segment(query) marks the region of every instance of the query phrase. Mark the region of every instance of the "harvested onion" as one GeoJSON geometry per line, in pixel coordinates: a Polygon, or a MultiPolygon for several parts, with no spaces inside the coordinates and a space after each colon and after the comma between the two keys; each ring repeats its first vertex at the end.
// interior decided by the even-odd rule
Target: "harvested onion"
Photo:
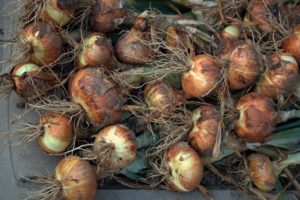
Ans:
{"type": "Polygon", "coordinates": [[[233,25],[226,26],[221,33],[222,38],[226,40],[232,40],[237,39],[240,35],[240,31],[241,33],[240,27],[238,25],[232,24],[233,25]]]}
{"type": "Polygon", "coordinates": [[[289,53],[296,59],[297,63],[300,63],[300,25],[298,25],[294,30],[293,34],[283,42],[283,44],[282,48],[283,48],[285,52],[289,53]]]}

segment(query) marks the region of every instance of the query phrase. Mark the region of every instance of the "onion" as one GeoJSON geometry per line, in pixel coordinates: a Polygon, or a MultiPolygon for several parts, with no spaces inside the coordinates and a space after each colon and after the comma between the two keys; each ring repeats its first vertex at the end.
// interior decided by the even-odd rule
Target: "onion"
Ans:
{"type": "Polygon", "coordinates": [[[72,19],[75,12],[77,6],[79,2],[79,0],[46,0],[45,3],[45,7],[42,12],[40,17],[49,22],[53,22],[55,25],[62,26],[66,25],[72,19]]]}
{"type": "Polygon", "coordinates": [[[181,50],[179,51],[184,51],[187,45],[187,43],[186,38],[188,37],[187,34],[182,31],[178,28],[177,27],[169,26],[167,30],[166,41],[166,46],[168,47],[166,50],[167,53],[172,54],[176,51],[181,50]]]}
{"type": "Polygon", "coordinates": [[[240,31],[241,33],[240,27],[237,25],[231,24],[233,25],[226,26],[221,33],[222,38],[226,40],[232,40],[237,39],[240,35],[240,31]]]}
{"type": "Polygon", "coordinates": [[[298,66],[296,60],[289,54],[283,53],[278,54],[274,54],[269,57],[269,62],[266,70],[257,84],[255,91],[269,97],[274,99],[280,95],[286,95],[292,92],[295,87],[298,75],[298,66]]]}
{"type": "Polygon", "coordinates": [[[199,156],[196,151],[192,148],[185,142],[179,142],[169,149],[166,156],[166,165],[170,173],[166,180],[167,183],[172,190],[180,192],[188,192],[194,190],[200,184],[203,174],[203,168],[201,160],[199,156]]]}
{"type": "Polygon", "coordinates": [[[300,6],[297,6],[293,8],[288,16],[288,21],[290,25],[290,26],[294,28],[295,27],[299,24],[300,24],[300,6]]]}
{"type": "Polygon", "coordinates": [[[289,53],[296,59],[297,63],[300,63],[300,25],[299,25],[295,27],[293,34],[284,41],[283,44],[282,48],[283,48],[285,52],[289,53]]]}
{"type": "Polygon", "coordinates": [[[114,67],[113,52],[113,48],[111,42],[111,40],[105,37],[105,35],[98,33],[93,33],[89,35],[88,35],[84,41],[84,44],[83,48],[76,61],[76,67],[91,66],[101,66],[101,65],[108,69],[112,69],[114,67]]]}
{"type": "Polygon", "coordinates": [[[217,64],[215,60],[215,59],[208,55],[202,54],[200,55],[194,56],[190,61],[191,65],[191,69],[187,72],[184,73],[182,77],[182,85],[184,92],[192,97],[200,98],[206,95],[212,91],[216,86],[217,85],[221,75],[219,66],[217,64]]]}
{"type": "Polygon", "coordinates": [[[91,28],[95,31],[103,33],[107,33],[112,32],[117,29],[118,26],[123,23],[124,19],[125,12],[124,7],[124,0],[95,0],[94,3],[92,7],[92,13],[90,18],[90,22],[91,28]]]}
{"type": "Polygon", "coordinates": [[[22,33],[21,38],[21,42],[26,48],[28,45],[29,49],[28,56],[32,62],[38,65],[47,65],[52,63],[58,59],[61,53],[62,49],[62,38],[55,29],[48,24],[44,22],[36,22],[30,24],[26,26],[22,33]]]}
{"type": "Polygon", "coordinates": [[[197,109],[193,111],[192,117],[193,123],[193,127],[189,134],[189,138],[188,139],[193,148],[199,151],[198,152],[205,154],[211,152],[214,146],[216,140],[216,136],[218,131],[219,120],[219,113],[214,106],[210,105],[202,105],[197,109]]]}
{"type": "Polygon", "coordinates": [[[272,99],[258,93],[253,92],[245,95],[238,101],[235,107],[239,113],[239,119],[235,123],[235,131],[237,135],[247,142],[264,142],[268,136],[272,133],[275,128],[277,115],[272,99]]]}
{"type": "Polygon", "coordinates": [[[222,45],[218,52],[219,59],[223,62],[228,62],[228,78],[227,76],[228,87],[235,90],[244,88],[254,83],[256,77],[258,73],[260,68],[260,64],[258,60],[259,58],[258,54],[253,46],[244,41],[240,40],[234,40],[226,42],[222,45]]]}

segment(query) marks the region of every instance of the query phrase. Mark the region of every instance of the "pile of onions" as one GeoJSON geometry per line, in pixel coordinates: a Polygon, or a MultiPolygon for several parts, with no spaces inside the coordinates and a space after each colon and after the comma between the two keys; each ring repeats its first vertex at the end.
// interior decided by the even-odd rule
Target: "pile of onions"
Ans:
{"type": "Polygon", "coordinates": [[[182,86],[185,93],[189,96],[199,98],[203,97],[210,93],[217,85],[221,75],[220,69],[214,58],[210,56],[205,54],[195,56],[190,59],[191,67],[189,71],[184,73],[182,77],[182,86]]]}
{"type": "Polygon", "coordinates": [[[202,154],[211,153],[212,150],[214,146],[216,140],[216,136],[218,131],[218,127],[220,118],[219,113],[214,106],[210,105],[203,105],[193,111],[192,116],[193,123],[193,127],[189,134],[189,138],[188,139],[193,148],[195,149],[202,154]]]}
{"type": "Polygon", "coordinates": [[[286,53],[289,53],[296,59],[297,63],[300,63],[300,25],[297,25],[294,30],[293,34],[289,37],[283,42],[283,46],[282,47],[286,53]]]}
{"type": "Polygon", "coordinates": [[[182,192],[188,192],[193,190],[198,187],[201,181],[203,174],[203,168],[201,160],[199,156],[196,151],[192,148],[185,142],[179,142],[169,149],[167,153],[166,158],[165,164],[167,167],[170,174],[169,175],[166,180],[166,182],[170,188],[175,191],[182,192]]]}
{"type": "Polygon", "coordinates": [[[54,28],[48,24],[44,22],[35,22],[26,26],[22,33],[21,38],[21,42],[25,49],[28,50],[28,56],[32,62],[38,65],[48,65],[54,62],[60,57],[62,49],[62,39],[58,32],[54,28]]]}
{"type": "Polygon", "coordinates": [[[92,33],[85,38],[82,51],[80,53],[76,61],[76,67],[91,66],[104,66],[105,68],[110,70],[114,67],[113,52],[113,48],[111,42],[111,40],[105,37],[105,35],[98,33],[92,33]]]}
{"type": "Polygon", "coordinates": [[[259,93],[269,97],[275,99],[280,95],[286,95],[291,93],[295,86],[298,76],[298,66],[296,61],[290,54],[282,53],[277,54],[279,55],[275,54],[269,56],[269,62],[267,66],[266,70],[259,81],[256,85],[255,91],[259,93]]]}
{"type": "Polygon", "coordinates": [[[277,116],[277,113],[275,109],[273,101],[269,98],[261,94],[253,92],[254,93],[249,93],[240,98],[238,102],[236,103],[235,107],[239,113],[239,119],[235,123],[235,131],[237,135],[247,142],[264,142],[268,136],[272,133],[275,128],[277,116]]]}
{"type": "Polygon", "coordinates": [[[239,26],[234,24],[231,25],[227,26],[226,26],[221,33],[222,39],[227,40],[233,40],[237,39],[240,35],[241,31],[239,26]]]}

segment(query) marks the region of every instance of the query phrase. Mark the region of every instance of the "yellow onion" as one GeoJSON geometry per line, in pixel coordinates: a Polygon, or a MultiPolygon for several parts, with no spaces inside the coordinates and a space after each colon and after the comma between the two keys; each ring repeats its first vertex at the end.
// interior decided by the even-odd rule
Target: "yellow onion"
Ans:
{"type": "Polygon", "coordinates": [[[165,163],[167,167],[169,172],[169,176],[167,177],[166,182],[172,190],[180,192],[188,192],[194,190],[200,184],[203,174],[203,169],[202,162],[199,156],[196,151],[185,142],[179,142],[169,149],[166,156],[166,163],[165,163]]]}
{"type": "Polygon", "coordinates": [[[97,189],[97,181],[96,174],[91,165],[86,161],[78,157],[74,156],[70,156],[61,160],[57,166],[55,170],[55,179],[60,183],[62,190],[63,198],[66,200],[76,200],[80,199],[89,200],[93,200],[95,196],[97,189]]]}
{"type": "Polygon", "coordinates": [[[231,40],[223,43],[218,51],[218,55],[221,62],[228,62],[228,73],[227,80],[229,89],[235,89],[235,90],[244,88],[252,84],[255,80],[260,68],[259,57],[256,51],[253,46],[244,41],[240,40],[231,40]]]}
{"type": "Polygon", "coordinates": [[[167,53],[171,54],[175,51],[179,49],[182,51],[184,51],[187,46],[188,45],[186,40],[187,36],[187,34],[179,29],[177,26],[176,28],[173,26],[169,26],[167,30],[166,41],[166,46],[168,47],[166,50],[167,53]]]}
{"type": "Polygon", "coordinates": [[[51,112],[46,112],[41,118],[39,122],[39,126],[43,128],[43,133],[38,139],[38,143],[42,148],[44,151],[50,154],[56,154],[63,153],[71,143],[73,139],[73,134],[72,127],[70,123],[70,119],[64,116],[51,112]]]}
{"type": "Polygon", "coordinates": [[[113,48],[111,42],[111,40],[105,37],[105,35],[98,33],[91,33],[93,34],[88,35],[84,41],[83,48],[78,57],[76,61],[76,67],[91,66],[103,66],[108,69],[112,69],[114,67],[113,52],[113,48]]]}
{"type": "Polygon", "coordinates": [[[192,130],[190,131],[188,140],[194,149],[199,150],[197,151],[204,154],[206,153],[210,153],[212,150],[214,146],[216,140],[216,136],[218,131],[219,119],[220,118],[219,113],[214,106],[210,105],[203,105],[198,108],[199,109],[194,110],[192,114],[193,126],[192,130]]]}
{"type": "Polygon", "coordinates": [[[276,182],[276,178],[273,167],[272,163],[269,158],[265,155],[261,154],[251,154],[249,157],[249,169],[250,175],[254,184],[256,185],[256,187],[265,192],[267,192],[272,191],[275,187],[276,182]]]}
{"type": "Polygon", "coordinates": [[[241,33],[240,27],[238,25],[232,24],[233,25],[226,26],[221,33],[222,38],[226,40],[232,40],[237,39],[240,35],[240,31],[241,33]]]}
{"type": "Polygon", "coordinates": [[[188,95],[192,97],[200,98],[206,95],[212,91],[216,86],[221,76],[220,68],[219,67],[214,58],[210,56],[205,54],[201,54],[201,55],[194,56],[190,61],[191,63],[191,67],[189,71],[184,73],[182,77],[182,85],[184,92],[188,95]]]}
{"type": "Polygon", "coordinates": [[[35,64],[28,62],[24,62],[17,65],[12,69],[10,73],[14,82],[15,88],[15,90],[19,96],[26,99],[35,96],[48,89],[55,84],[55,79],[53,74],[52,73],[44,72],[40,67],[35,64]]]}
{"type": "Polygon", "coordinates": [[[79,0],[46,0],[45,2],[45,6],[41,14],[41,19],[42,17],[45,21],[52,22],[56,25],[59,26],[63,26],[67,24],[74,16],[75,11],[77,6],[79,2],[79,0]]]}
{"type": "Polygon", "coordinates": [[[273,101],[269,98],[263,95],[258,93],[253,92],[245,95],[238,101],[235,107],[239,113],[239,119],[235,123],[235,131],[237,135],[247,142],[264,142],[268,136],[272,133],[275,128],[277,116],[277,113],[275,109],[273,101]]]}
{"type": "Polygon", "coordinates": [[[80,105],[85,110],[87,118],[90,122],[95,123],[101,127],[117,123],[121,118],[122,113],[121,109],[123,105],[123,98],[120,91],[119,87],[99,68],[90,67],[79,70],[74,76],[70,82],[69,87],[69,95],[72,101],[80,105]]]}
{"type": "Polygon", "coordinates": [[[290,26],[294,28],[295,27],[299,24],[300,24],[300,6],[295,6],[297,7],[294,7],[291,11],[288,16],[288,19],[290,26]]]}
{"type": "Polygon", "coordinates": [[[101,130],[97,135],[94,142],[94,151],[96,152],[100,150],[101,150],[102,145],[107,144],[111,144],[113,147],[113,152],[114,150],[113,156],[111,159],[111,164],[110,169],[113,170],[119,170],[127,166],[135,159],[137,151],[137,145],[135,133],[125,126],[120,124],[116,124],[116,125],[109,126],[101,130]]]}
{"type": "Polygon", "coordinates": [[[275,54],[269,56],[269,62],[266,70],[257,84],[255,91],[271,98],[276,99],[280,95],[286,95],[290,93],[295,87],[298,75],[298,66],[296,61],[290,54],[282,53],[277,54],[279,55],[275,54]]]}
{"type": "Polygon", "coordinates": [[[91,28],[95,31],[103,33],[107,33],[112,32],[117,29],[119,25],[123,23],[125,13],[124,6],[124,1],[122,0],[96,0],[93,5],[92,8],[92,13],[90,18],[90,22],[91,28]]]}
{"type": "Polygon", "coordinates": [[[293,34],[289,37],[283,42],[283,46],[282,47],[286,53],[289,53],[296,59],[297,63],[300,63],[300,25],[299,25],[295,27],[293,34]]]}
{"type": "Polygon", "coordinates": [[[35,22],[26,26],[22,33],[21,38],[21,42],[24,46],[29,48],[28,56],[32,62],[38,65],[46,65],[50,64],[58,59],[61,54],[62,48],[62,39],[58,32],[54,28],[48,24],[44,22],[35,22]]]}

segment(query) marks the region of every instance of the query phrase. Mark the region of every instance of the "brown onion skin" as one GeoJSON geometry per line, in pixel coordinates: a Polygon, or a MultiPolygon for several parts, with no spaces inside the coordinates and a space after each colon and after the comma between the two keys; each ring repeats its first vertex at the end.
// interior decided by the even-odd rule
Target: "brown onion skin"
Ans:
{"type": "Polygon", "coordinates": [[[113,47],[111,43],[111,40],[105,37],[105,35],[98,33],[93,33],[89,35],[88,35],[86,39],[85,38],[84,48],[80,54],[76,61],[76,67],[93,66],[102,66],[109,70],[113,69],[115,65],[113,57],[113,47]]]}
{"type": "Polygon", "coordinates": [[[55,170],[55,179],[62,184],[63,199],[68,200],[77,200],[81,199],[88,200],[93,200],[96,194],[97,188],[97,181],[96,174],[91,165],[86,161],[78,157],[74,156],[70,156],[61,160],[57,166],[55,170]]]}
{"type": "MultiPolygon", "coordinates": [[[[44,135],[43,135],[39,138],[38,139],[38,143],[45,152],[49,154],[56,154],[63,153],[72,141],[73,139],[73,135],[72,126],[70,122],[70,119],[64,116],[51,112],[46,112],[41,118],[39,122],[39,125],[43,127],[45,132],[47,131],[46,128],[47,127],[49,133],[43,133],[45,134],[49,134],[52,139],[52,140],[56,140],[57,142],[64,143],[64,149],[60,150],[60,148],[54,150],[48,147],[46,143],[42,139],[44,135]]],[[[60,145],[62,144],[57,144],[60,145]]]]}
{"type": "Polygon", "coordinates": [[[103,33],[109,33],[115,31],[122,22],[125,14],[125,11],[123,7],[124,1],[120,0],[96,0],[92,7],[92,13],[90,18],[90,22],[91,28],[95,31],[103,33]]]}
{"type": "Polygon", "coordinates": [[[250,175],[254,184],[256,185],[256,187],[265,192],[269,192],[273,190],[275,188],[276,180],[275,174],[273,168],[272,163],[269,158],[265,155],[261,154],[251,154],[249,157],[249,169],[250,175]]]}
{"type": "Polygon", "coordinates": [[[197,109],[193,111],[192,117],[194,125],[193,124],[193,129],[190,131],[188,140],[192,147],[202,154],[204,154],[211,153],[215,143],[216,137],[218,130],[219,120],[220,118],[219,113],[214,106],[210,105],[202,105],[197,109]]]}
{"type": "Polygon", "coordinates": [[[255,91],[271,98],[276,99],[280,95],[286,95],[292,92],[296,84],[297,79],[298,75],[298,66],[295,59],[289,54],[283,53],[275,54],[269,56],[269,61],[266,70],[257,84],[255,91]],[[293,62],[281,59],[285,57],[290,58],[293,62]]]}
{"type": "Polygon", "coordinates": [[[76,73],[70,82],[69,87],[69,94],[72,101],[81,105],[86,112],[88,120],[97,124],[98,126],[103,127],[108,125],[117,123],[121,118],[122,113],[121,109],[123,105],[123,97],[121,96],[121,92],[118,86],[106,75],[105,75],[101,69],[93,67],[89,67],[80,70],[76,73]]]}
{"type": "Polygon", "coordinates": [[[38,65],[46,65],[50,64],[58,59],[61,54],[62,48],[62,39],[61,37],[55,29],[50,25],[44,22],[36,22],[30,24],[26,26],[22,33],[21,38],[21,40],[22,44],[31,46],[29,47],[33,49],[29,51],[29,57],[32,62],[38,65]],[[34,44],[35,42],[36,40],[36,44],[34,44]]]}
{"type": "Polygon", "coordinates": [[[14,82],[15,86],[15,90],[20,97],[27,99],[36,95],[52,87],[55,83],[55,79],[53,75],[49,73],[41,71],[41,69],[37,70],[31,70],[22,74],[21,76],[17,75],[22,68],[27,65],[34,65],[37,67],[39,67],[34,64],[29,62],[24,62],[19,64],[14,67],[13,68],[10,73],[14,82]]]}
{"type": "Polygon", "coordinates": [[[220,68],[219,67],[214,58],[210,56],[205,54],[200,54],[202,55],[198,55],[191,58],[191,69],[187,72],[184,73],[182,77],[182,85],[184,92],[188,95],[192,97],[200,98],[206,95],[212,90],[216,87],[221,76],[220,68]]]}
{"type": "Polygon", "coordinates": [[[228,67],[229,67],[227,76],[228,87],[235,90],[242,89],[254,83],[255,80],[259,72],[260,68],[260,64],[258,59],[258,54],[252,45],[244,41],[240,40],[232,40],[222,44],[218,51],[218,56],[221,61],[228,61],[228,67]]]}
{"type": "Polygon", "coordinates": [[[196,151],[185,142],[179,142],[169,149],[166,156],[166,164],[169,171],[169,176],[166,181],[171,190],[181,192],[188,192],[193,190],[198,187],[200,183],[203,176],[203,169],[202,162],[199,156],[196,151]],[[172,177],[177,177],[177,179],[172,179],[172,177]]]}
{"type": "Polygon", "coordinates": [[[132,163],[135,158],[137,151],[137,145],[135,133],[125,126],[120,124],[110,126],[106,127],[100,131],[95,139],[94,151],[97,152],[101,147],[101,142],[114,144],[115,146],[115,155],[112,159],[112,162],[110,168],[112,170],[119,170],[124,168],[130,164],[131,163],[132,163]]]}
{"type": "Polygon", "coordinates": [[[283,42],[283,46],[282,47],[286,53],[289,53],[296,59],[297,63],[300,63],[300,25],[297,25],[295,29],[294,28],[294,33],[283,42]]]}
{"type": "Polygon", "coordinates": [[[269,98],[263,95],[258,93],[253,92],[245,95],[239,100],[235,106],[240,115],[238,119],[235,124],[235,131],[237,135],[245,141],[250,143],[257,142],[262,142],[266,141],[267,136],[268,136],[274,131],[276,123],[277,115],[272,99],[269,98]]]}

